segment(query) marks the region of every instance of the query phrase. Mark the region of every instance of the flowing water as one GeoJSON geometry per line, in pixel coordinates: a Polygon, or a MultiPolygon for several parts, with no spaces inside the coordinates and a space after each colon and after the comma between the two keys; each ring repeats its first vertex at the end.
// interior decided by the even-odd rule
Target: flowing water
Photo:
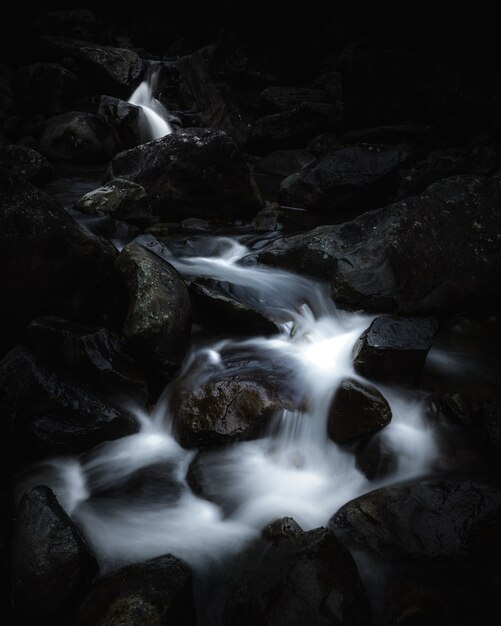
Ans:
{"type": "Polygon", "coordinates": [[[159,68],[150,68],[148,70],[146,79],[140,83],[140,84],[129,98],[128,102],[141,108],[140,128],[142,143],[160,138],[171,133],[173,130],[168,121],[168,113],[166,109],[159,100],[153,97],[158,83],[159,68]]]}
{"type": "MultiPolygon", "coordinates": [[[[43,482],[53,488],[65,510],[73,517],[94,549],[104,572],[128,563],[170,553],[186,560],[199,573],[240,549],[267,523],[281,516],[293,516],[305,530],[322,525],[347,501],[382,484],[369,481],[357,466],[353,449],[336,445],[327,436],[326,427],[328,406],[341,379],[348,376],[357,378],[350,359],[354,343],[371,322],[371,316],[337,311],[324,285],[281,270],[239,263],[243,258],[265,242],[246,236],[198,236],[168,247],[145,235],[138,240],[174,265],[188,279],[201,275],[229,284],[237,296],[277,321],[276,334],[268,337],[232,338],[211,341],[195,339],[178,377],[170,383],[150,415],[137,410],[140,433],[103,444],[83,456],[47,460],[27,481],[34,485],[43,482]],[[197,451],[183,450],[173,437],[169,398],[174,388],[191,372],[202,378],[215,369],[229,374],[247,366],[264,376],[282,374],[303,400],[304,411],[277,411],[265,436],[253,441],[235,443],[210,454],[204,467],[217,493],[217,505],[193,494],[186,481],[188,468],[197,451]],[[169,470],[164,482],[156,477],[150,488],[133,497],[124,496],[120,488],[135,471],[160,463],[169,470]]],[[[383,480],[387,483],[427,473],[437,453],[434,433],[425,416],[425,396],[406,388],[380,387],[394,412],[391,424],[378,434],[379,443],[395,458],[392,472],[383,480]]]]}

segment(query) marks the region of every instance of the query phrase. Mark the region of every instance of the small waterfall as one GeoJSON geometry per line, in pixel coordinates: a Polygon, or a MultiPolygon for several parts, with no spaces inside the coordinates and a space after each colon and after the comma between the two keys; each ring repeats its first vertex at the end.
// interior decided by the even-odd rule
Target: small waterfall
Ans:
{"type": "Polygon", "coordinates": [[[158,82],[160,68],[153,68],[149,67],[146,77],[130,96],[128,102],[141,108],[140,130],[142,143],[158,139],[174,131],[167,120],[168,113],[165,107],[154,96],[158,82]]]}

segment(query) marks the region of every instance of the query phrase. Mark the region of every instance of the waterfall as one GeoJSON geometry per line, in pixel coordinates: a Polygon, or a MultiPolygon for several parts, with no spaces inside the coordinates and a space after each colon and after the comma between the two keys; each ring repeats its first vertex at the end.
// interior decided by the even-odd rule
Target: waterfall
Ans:
{"type": "Polygon", "coordinates": [[[160,70],[158,67],[153,69],[149,67],[146,77],[135,90],[130,97],[128,103],[138,106],[141,110],[140,127],[141,139],[143,143],[160,138],[172,132],[172,128],[167,120],[168,116],[168,112],[161,102],[154,97],[158,82],[160,70]]]}

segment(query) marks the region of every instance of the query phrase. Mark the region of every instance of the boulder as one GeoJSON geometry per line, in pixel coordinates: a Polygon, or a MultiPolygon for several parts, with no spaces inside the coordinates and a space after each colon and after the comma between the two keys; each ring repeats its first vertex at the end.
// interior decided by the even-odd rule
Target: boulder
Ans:
{"type": "Polygon", "coordinates": [[[42,184],[50,181],[53,177],[53,168],[45,158],[35,150],[24,146],[11,144],[13,145],[0,146],[0,167],[12,171],[15,176],[23,178],[34,184],[42,184]]]}
{"type": "MultiPolygon", "coordinates": [[[[324,528],[303,532],[295,528],[292,533],[283,528],[260,556],[256,557],[247,570],[234,574],[222,618],[222,625],[227,626],[237,624],[248,626],[259,624],[266,626],[302,626],[309,623],[318,626],[336,625],[365,626],[371,624],[370,607],[354,561],[348,550],[339,540],[334,533],[324,528]]],[[[290,522],[280,525],[289,529],[294,525],[290,522]]]]}
{"type": "Polygon", "coordinates": [[[198,496],[215,503],[224,510],[226,504],[224,496],[224,488],[223,481],[217,480],[217,472],[220,461],[219,451],[217,448],[213,450],[202,450],[198,452],[189,466],[186,478],[188,484],[194,493],[198,496]]]}
{"type": "Polygon", "coordinates": [[[196,622],[191,571],[185,563],[171,555],[165,555],[148,561],[127,566],[98,580],[83,603],[72,617],[72,625],[77,626],[87,626],[91,624],[109,625],[128,624],[146,625],[174,624],[178,626],[195,626],[196,622]]]}
{"type": "Polygon", "coordinates": [[[10,173],[0,169],[0,185],[2,192],[0,199],[0,262],[2,269],[0,276],[0,288],[4,321],[3,331],[0,337],[0,346],[13,346],[22,330],[35,317],[43,315],[56,315],[85,323],[96,324],[102,322],[111,311],[111,304],[115,293],[113,263],[116,252],[111,243],[93,235],[76,223],[72,217],[51,198],[22,179],[17,179],[10,173]]]}
{"type": "Polygon", "coordinates": [[[86,194],[78,200],[74,207],[77,211],[90,215],[108,216],[140,226],[146,226],[152,223],[152,201],[142,186],[125,179],[117,178],[86,194]]]}
{"type": "Polygon", "coordinates": [[[166,373],[172,374],[179,366],[187,350],[191,327],[191,308],[188,290],[177,270],[167,262],[137,243],[132,242],[121,251],[116,260],[115,267],[121,278],[128,297],[128,303],[123,324],[123,332],[129,347],[141,359],[166,373]]]}
{"type": "Polygon", "coordinates": [[[280,228],[280,221],[284,216],[284,212],[279,204],[275,202],[265,202],[265,207],[259,212],[257,214],[252,223],[254,229],[258,232],[267,232],[276,230],[280,228]]]}
{"type": "Polygon", "coordinates": [[[47,455],[78,453],[85,451],[104,441],[114,439],[137,432],[139,427],[134,417],[109,403],[89,385],[49,363],[45,363],[24,347],[18,346],[5,355],[0,364],[0,406],[5,419],[9,421],[12,438],[13,459],[17,462],[28,461],[47,455]]]}
{"type": "Polygon", "coordinates": [[[80,80],[75,74],[58,63],[35,63],[18,69],[14,77],[13,85],[16,98],[23,110],[27,112],[34,112],[49,115],[56,115],[66,111],[76,99],[82,96],[83,87],[80,80]]]}
{"type": "Polygon", "coordinates": [[[498,562],[501,552],[501,536],[497,530],[501,522],[501,488],[486,483],[470,480],[463,481],[439,479],[432,479],[413,484],[387,487],[373,491],[347,503],[330,519],[329,526],[351,547],[395,559],[457,563],[472,559],[498,562]]]}
{"type": "Polygon", "coordinates": [[[86,162],[106,161],[116,154],[121,148],[119,140],[113,128],[99,117],[88,113],[74,111],[55,116],[48,121],[40,140],[40,149],[48,157],[56,160],[86,162]]]}
{"type": "Polygon", "coordinates": [[[483,428],[493,449],[498,456],[501,452],[501,394],[497,393],[488,398],[483,404],[483,428]]]}
{"type": "Polygon", "coordinates": [[[264,157],[256,164],[254,171],[283,178],[288,176],[301,170],[315,161],[315,157],[307,150],[301,149],[295,149],[291,150],[281,150],[272,152],[264,157]]]}
{"type": "Polygon", "coordinates": [[[85,100],[79,101],[76,106],[80,110],[96,115],[113,128],[118,136],[121,144],[122,148],[127,149],[141,144],[141,133],[140,129],[141,109],[137,106],[120,99],[105,95],[98,95],[85,100]]]}
{"type": "Polygon", "coordinates": [[[109,178],[125,178],[143,186],[147,192],[159,198],[164,208],[161,217],[171,221],[180,214],[184,217],[199,217],[203,218],[225,216],[239,217],[243,213],[251,213],[260,207],[261,199],[249,170],[236,144],[226,132],[218,130],[193,128],[176,131],[162,138],[120,153],[110,162],[109,178]]]}
{"type": "Polygon", "coordinates": [[[85,594],[98,568],[95,559],[71,520],[61,507],[52,491],[47,486],[39,486],[26,491],[20,502],[13,534],[11,559],[12,565],[12,599],[16,613],[26,620],[31,621],[46,620],[52,623],[58,622],[85,594]]]}
{"type": "Polygon", "coordinates": [[[329,408],[327,427],[329,437],[336,443],[342,443],[355,438],[369,435],[388,425],[392,416],[390,407],[382,394],[375,388],[359,382],[353,379],[344,379],[337,390],[329,408]]]}
{"type": "Polygon", "coordinates": [[[317,88],[280,86],[267,87],[260,95],[264,103],[269,107],[272,112],[284,112],[292,110],[297,106],[303,103],[329,103],[332,99],[329,93],[322,89],[317,88]]]}
{"type": "Polygon", "coordinates": [[[437,182],[421,194],[365,214],[352,221],[333,226],[321,226],[307,233],[275,241],[258,255],[259,261],[265,264],[281,267],[330,282],[333,298],[339,306],[389,312],[426,313],[451,309],[468,299],[498,295],[501,282],[501,248],[498,235],[501,206],[501,179],[459,176],[437,182]]]}
{"type": "Polygon", "coordinates": [[[288,177],[281,184],[278,201],[283,205],[318,210],[340,211],[350,209],[360,211],[380,205],[387,201],[395,173],[401,164],[410,155],[405,147],[386,148],[376,145],[360,145],[341,149],[329,153],[303,170],[288,177]]]}
{"type": "Polygon", "coordinates": [[[355,370],[364,377],[388,383],[412,383],[418,379],[423,369],[426,357],[432,345],[437,326],[437,321],[433,317],[421,318],[407,318],[391,316],[379,316],[372,322],[370,326],[360,337],[354,347],[353,354],[353,359],[355,370]]]}

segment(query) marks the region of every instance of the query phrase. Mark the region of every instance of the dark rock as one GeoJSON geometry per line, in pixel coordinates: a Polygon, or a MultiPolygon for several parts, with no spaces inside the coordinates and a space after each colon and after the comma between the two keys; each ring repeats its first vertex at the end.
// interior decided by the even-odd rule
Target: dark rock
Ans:
{"type": "Polygon", "coordinates": [[[249,170],[236,144],[227,133],[217,130],[191,128],[174,132],[167,136],[118,154],[111,162],[109,172],[111,178],[125,178],[143,186],[147,192],[160,198],[165,209],[162,218],[171,219],[179,212],[185,216],[203,218],[230,215],[236,216],[257,210],[262,203],[249,170]]]}
{"type": "Polygon", "coordinates": [[[0,404],[4,418],[8,419],[13,437],[13,457],[16,461],[31,460],[48,454],[77,453],[87,450],[104,441],[114,439],[137,432],[138,424],[132,416],[106,402],[88,385],[60,369],[46,364],[27,349],[18,346],[6,354],[0,364],[0,404]]]}
{"type": "Polygon", "coordinates": [[[328,93],[331,100],[340,104],[341,104],[343,94],[342,87],[342,75],[338,72],[325,72],[316,78],[312,86],[317,89],[321,89],[328,93]]]}
{"type": "Polygon", "coordinates": [[[360,337],[354,347],[353,356],[355,370],[364,377],[385,382],[415,382],[419,377],[423,369],[426,357],[432,345],[438,322],[433,318],[403,318],[388,316],[380,316],[375,319],[370,326],[360,337]]]}
{"type": "Polygon", "coordinates": [[[103,26],[94,13],[85,9],[68,9],[62,10],[52,11],[44,15],[36,21],[35,27],[40,34],[45,35],[55,35],[75,38],[80,40],[91,41],[96,41],[101,33],[103,26]]]}
{"type": "Polygon", "coordinates": [[[283,539],[288,538],[296,539],[303,533],[302,529],[292,517],[285,517],[272,522],[262,529],[261,535],[263,539],[272,542],[277,542],[283,539]]]}
{"type": "Polygon", "coordinates": [[[501,519],[501,489],[482,482],[446,480],[428,480],[415,484],[382,488],[360,497],[344,505],[329,522],[329,526],[352,548],[365,550],[388,557],[416,560],[439,560],[453,562],[474,558],[498,561],[501,553],[501,537],[499,530],[501,519]]]}
{"type": "Polygon", "coordinates": [[[333,132],[339,129],[341,121],[339,108],[335,105],[322,103],[315,104],[303,103],[291,109],[281,113],[270,114],[257,120],[253,127],[250,142],[250,147],[252,151],[260,154],[276,150],[304,147],[314,136],[327,132],[333,132]]]}
{"type": "Polygon", "coordinates": [[[501,394],[496,394],[483,403],[483,425],[489,441],[497,454],[501,453],[501,394]]]}
{"type": "Polygon", "coordinates": [[[315,137],[308,143],[307,150],[309,152],[317,157],[323,156],[328,153],[339,150],[345,147],[344,143],[340,138],[338,134],[328,133],[323,133],[315,137]]]}
{"type": "Polygon", "coordinates": [[[47,156],[56,160],[91,162],[108,160],[120,150],[120,142],[113,128],[97,116],[88,113],[72,111],[52,118],[48,121],[40,141],[40,149],[47,156]]]}
{"type": "Polygon", "coordinates": [[[19,145],[9,145],[5,146],[0,146],[0,167],[7,169],[12,171],[14,175],[21,177],[35,184],[42,184],[50,181],[53,177],[53,168],[45,158],[37,152],[31,148],[19,145]]]}
{"type": "Polygon", "coordinates": [[[1,343],[7,346],[15,344],[19,332],[35,317],[43,315],[56,315],[85,323],[98,324],[111,312],[111,303],[115,293],[113,269],[113,262],[116,252],[111,244],[91,234],[79,225],[50,197],[23,180],[18,180],[4,170],[0,170],[0,184],[2,191],[0,199],[0,263],[2,267],[0,282],[4,323],[1,343]]]}
{"type": "Polygon", "coordinates": [[[299,149],[293,150],[284,150],[272,152],[261,159],[255,166],[255,171],[265,173],[270,175],[279,176],[283,178],[301,170],[312,163],[315,159],[313,155],[307,150],[299,149]]]}
{"type": "Polygon", "coordinates": [[[131,349],[141,358],[168,373],[173,373],[181,363],[187,349],[191,326],[191,311],[190,300],[187,288],[180,275],[174,267],[139,244],[129,243],[116,258],[115,266],[121,277],[128,295],[129,302],[123,327],[123,333],[131,349]]]}
{"type": "Polygon", "coordinates": [[[202,450],[198,452],[188,468],[186,479],[188,484],[196,495],[215,503],[224,510],[226,504],[224,496],[224,481],[219,480],[218,469],[220,461],[218,448],[214,450],[202,450]]]}
{"type": "Polygon", "coordinates": [[[376,388],[360,383],[353,379],[345,379],[340,385],[336,392],[328,412],[328,420],[327,427],[329,436],[335,443],[342,443],[354,438],[371,434],[388,425],[392,418],[391,410],[384,396],[376,388]]]}
{"type": "Polygon", "coordinates": [[[12,598],[16,612],[26,619],[37,621],[49,619],[52,623],[70,610],[85,593],[93,577],[97,572],[97,563],[80,535],[68,516],[63,510],[51,490],[44,486],[39,486],[25,492],[18,509],[12,545],[12,598]]]}
{"type": "Polygon", "coordinates": [[[382,437],[377,434],[366,441],[362,441],[355,451],[356,461],[357,468],[371,481],[379,480],[387,477],[397,471],[398,467],[398,454],[386,443],[382,437]]]}
{"type": "Polygon", "coordinates": [[[193,232],[211,232],[211,227],[210,223],[204,220],[197,218],[188,218],[181,221],[181,229],[193,232]]]}
{"type": "Polygon", "coordinates": [[[120,99],[105,95],[99,95],[88,99],[79,101],[76,105],[78,109],[98,116],[116,131],[122,147],[126,149],[139,145],[141,142],[140,117],[141,111],[139,107],[120,99]]]}
{"type": "Polygon", "coordinates": [[[223,289],[222,285],[210,279],[198,278],[191,283],[190,288],[194,309],[213,322],[248,333],[256,333],[268,335],[277,333],[277,325],[263,313],[246,303],[239,300],[223,289]]]}
{"type": "Polygon", "coordinates": [[[55,115],[64,112],[82,93],[83,87],[79,79],[74,73],[57,63],[36,63],[19,68],[16,73],[14,79],[14,91],[18,102],[24,111],[55,115]]]}
{"type": "Polygon", "coordinates": [[[92,215],[111,216],[116,219],[140,226],[146,226],[152,223],[152,202],[145,190],[142,186],[128,180],[116,178],[102,186],[86,194],[76,203],[74,208],[82,213],[92,215]]]}
{"type": "Polygon", "coordinates": [[[196,618],[193,597],[191,571],[185,563],[171,555],[166,555],[148,561],[127,566],[114,573],[99,579],[72,619],[74,626],[125,624],[147,625],[151,624],[174,624],[178,626],[195,626],[196,618]]]}
{"type": "Polygon", "coordinates": [[[329,103],[332,99],[330,95],[326,90],[303,87],[291,87],[275,86],[266,88],[261,94],[261,98],[270,108],[274,112],[284,112],[292,110],[297,106],[303,103],[329,103]]]}
{"type": "Polygon", "coordinates": [[[279,228],[279,221],[284,215],[280,205],[274,201],[270,203],[265,203],[265,207],[258,213],[254,219],[253,224],[254,227],[257,232],[267,232],[275,230],[279,228]]]}
{"type": "Polygon", "coordinates": [[[482,405],[480,401],[460,391],[445,394],[441,399],[440,405],[443,412],[449,419],[468,426],[477,425],[481,422],[482,405]]]}
{"type": "Polygon", "coordinates": [[[237,624],[248,626],[259,624],[266,626],[302,626],[309,623],[320,626],[349,624],[353,626],[368,626],[371,622],[369,605],[355,564],[349,552],[331,531],[322,528],[303,533],[285,533],[283,538],[271,544],[249,569],[239,574],[231,585],[229,598],[224,609],[222,624],[226,626],[237,624]]]}
{"type": "Polygon", "coordinates": [[[420,141],[422,137],[433,130],[431,126],[426,124],[410,121],[403,122],[354,130],[344,133],[342,137],[342,141],[348,144],[373,143],[377,143],[386,145],[413,144],[420,141]]]}
{"type": "Polygon", "coordinates": [[[146,382],[143,374],[139,371],[131,357],[125,353],[120,338],[105,328],[94,328],[77,324],[58,318],[37,318],[31,322],[26,331],[24,342],[37,356],[50,362],[81,380],[86,380],[103,394],[124,396],[129,399],[132,397],[143,404],[146,398],[146,382]]]}
{"type": "Polygon", "coordinates": [[[366,145],[345,148],[328,154],[301,171],[288,177],[281,184],[279,198],[281,205],[334,211],[348,209],[355,209],[359,211],[383,203],[388,197],[393,175],[401,164],[408,156],[407,150],[401,147],[385,148],[375,145],[366,145]]]}
{"type": "Polygon", "coordinates": [[[501,249],[498,238],[501,201],[501,180],[472,177],[455,177],[435,183],[422,194],[365,214],[354,220],[337,226],[321,226],[307,233],[276,241],[259,254],[259,262],[285,268],[330,282],[333,296],[338,305],[380,311],[397,311],[407,313],[424,313],[451,308],[468,298],[498,294],[501,281],[501,249]]]}

